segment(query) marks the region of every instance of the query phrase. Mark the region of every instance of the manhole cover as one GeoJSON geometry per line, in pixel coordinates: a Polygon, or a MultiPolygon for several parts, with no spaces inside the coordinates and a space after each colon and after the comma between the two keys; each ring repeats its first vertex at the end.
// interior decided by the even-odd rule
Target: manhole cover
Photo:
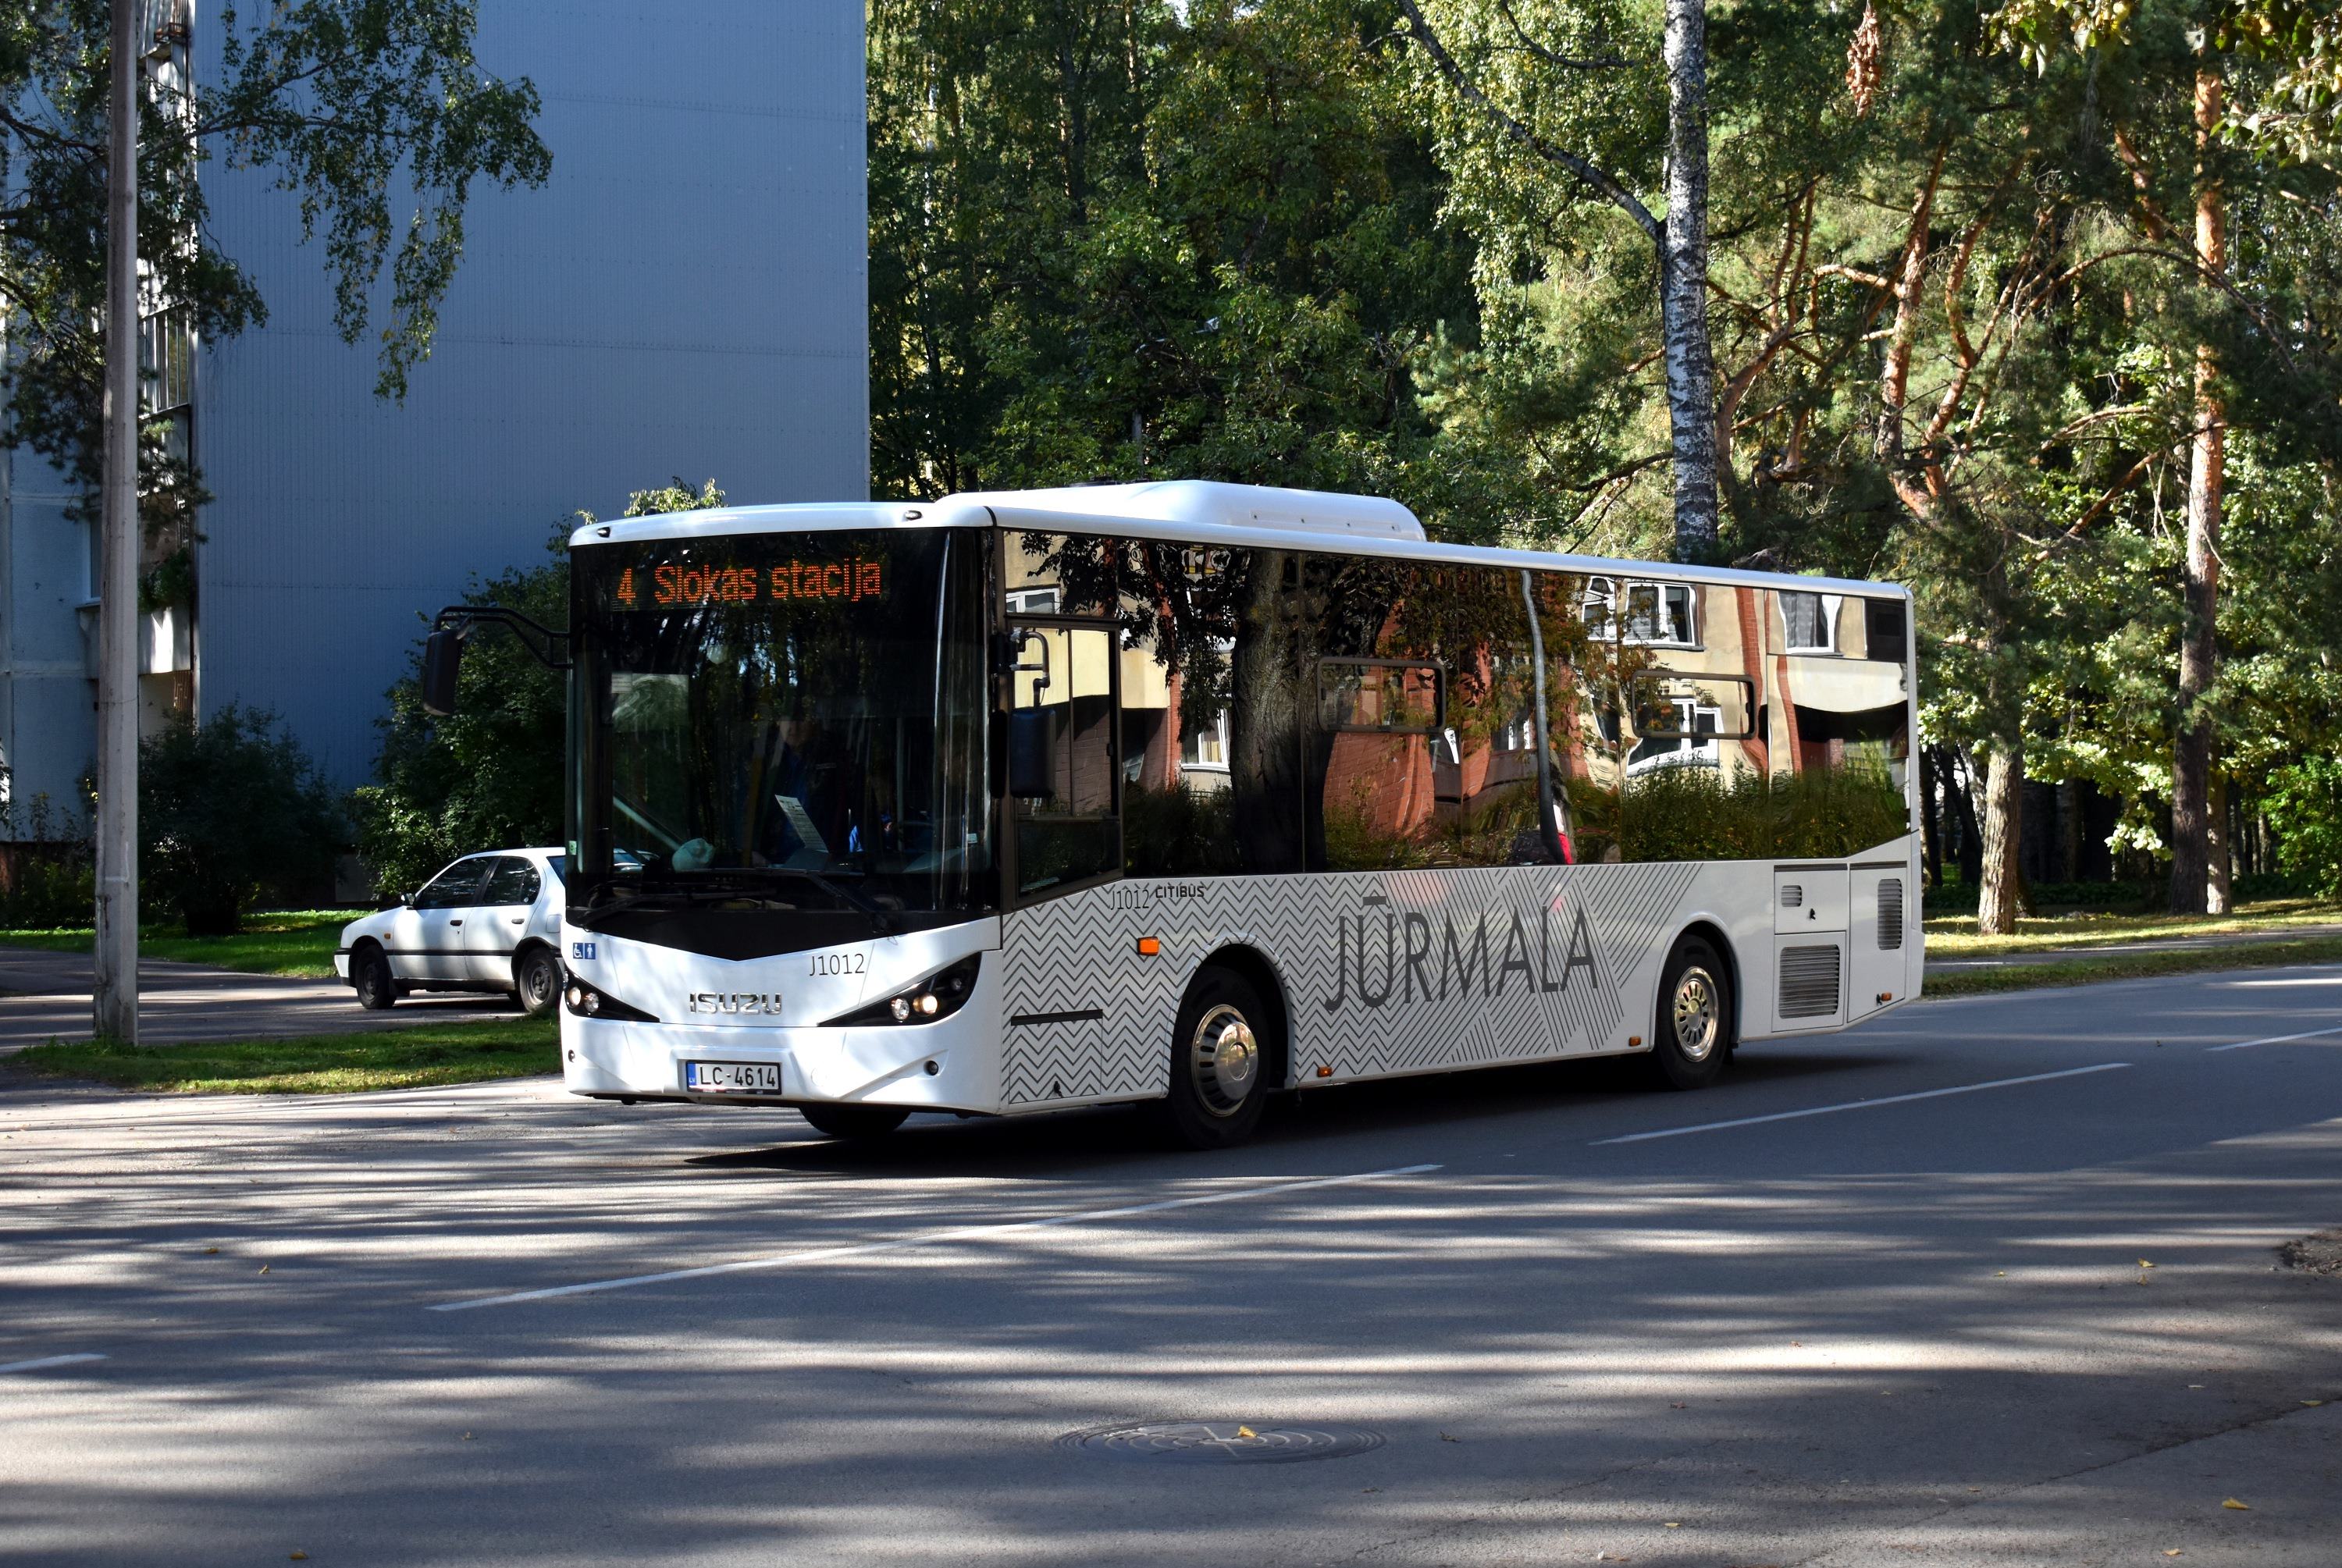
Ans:
{"type": "Polygon", "coordinates": [[[1132,1460],[1216,1463],[1274,1463],[1338,1458],[1379,1449],[1386,1442],[1380,1433],[1352,1426],[1321,1423],[1283,1425],[1231,1422],[1166,1422],[1099,1426],[1066,1433],[1056,1441],[1061,1450],[1132,1460]]]}

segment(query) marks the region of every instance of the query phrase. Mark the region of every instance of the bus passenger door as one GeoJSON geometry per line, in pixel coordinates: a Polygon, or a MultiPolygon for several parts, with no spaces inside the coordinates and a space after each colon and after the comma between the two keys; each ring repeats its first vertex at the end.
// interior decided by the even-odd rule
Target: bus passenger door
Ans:
{"type": "Polygon", "coordinates": [[[1773,1027],[1779,1031],[1807,1030],[1847,1022],[1847,964],[1850,886],[1849,871],[1843,865],[1801,865],[1777,869],[1774,874],[1776,984],[1773,1027]]]}
{"type": "Polygon", "coordinates": [[[1117,633],[1114,627],[1062,623],[1012,624],[1010,638],[1016,660],[1012,675],[1009,778],[1017,894],[1045,895],[1119,874],[1122,864],[1116,743],[1117,633]]]}

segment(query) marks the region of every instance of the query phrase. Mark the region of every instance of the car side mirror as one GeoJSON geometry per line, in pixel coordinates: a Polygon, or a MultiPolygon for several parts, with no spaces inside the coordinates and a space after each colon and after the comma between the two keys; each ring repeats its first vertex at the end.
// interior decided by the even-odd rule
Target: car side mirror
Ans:
{"type": "Polygon", "coordinates": [[[1016,709],[1009,714],[1007,771],[1009,794],[1016,797],[1046,801],[1054,798],[1051,762],[1053,754],[1052,714],[1046,708],[1016,709]]]}
{"type": "Polygon", "coordinates": [[[410,910],[415,907],[416,894],[414,891],[407,891],[400,894],[398,899],[400,905],[410,910]]]}
{"type": "Polygon", "coordinates": [[[430,631],[425,639],[420,682],[420,701],[425,712],[435,716],[452,716],[457,708],[457,687],[463,648],[462,634],[449,627],[430,631]]]}

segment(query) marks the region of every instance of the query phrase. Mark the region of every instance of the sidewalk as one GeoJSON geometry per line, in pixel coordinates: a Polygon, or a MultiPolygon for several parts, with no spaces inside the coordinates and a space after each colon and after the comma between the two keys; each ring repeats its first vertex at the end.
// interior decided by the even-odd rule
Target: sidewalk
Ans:
{"type": "MultiPolygon", "coordinates": [[[[348,986],[337,981],[249,974],[194,964],[144,959],[140,964],[141,1044],[158,1044],[390,1029],[410,1024],[514,1017],[517,1007],[505,997],[460,994],[410,998],[384,1013],[361,1010],[348,986]]],[[[86,1041],[92,1034],[93,957],[86,954],[60,953],[0,945],[0,1056],[56,1038],[86,1041]]]]}
{"type": "Polygon", "coordinates": [[[2280,931],[2217,934],[2144,939],[2131,942],[2039,949],[1987,956],[1927,959],[1927,972],[1931,974],[1997,967],[2017,967],[2067,962],[2078,958],[2258,945],[2342,934],[2342,922],[2288,926],[2280,931]]]}

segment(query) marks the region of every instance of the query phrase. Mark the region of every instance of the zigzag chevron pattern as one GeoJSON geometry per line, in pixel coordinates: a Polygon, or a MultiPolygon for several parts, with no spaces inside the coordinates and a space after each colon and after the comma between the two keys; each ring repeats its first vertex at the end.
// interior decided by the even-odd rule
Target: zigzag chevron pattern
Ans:
{"type": "Polygon", "coordinates": [[[1294,1017],[1293,1064],[1296,1074],[1330,1065],[1335,1080],[1530,1059],[1621,1044],[1625,987],[1649,958],[1700,873],[1697,864],[1656,864],[1568,867],[1511,867],[1113,884],[1009,914],[1004,932],[1004,998],[1009,1017],[1100,1010],[1102,1018],[1010,1025],[1004,1031],[1003,1104],[1150,1097],[1166,1092],[1171,1019],[1195,970],[1216,948],[1244,943],[1266,953],[1284,980],[1294,1017]],[[1136,956],[1139,936],[1160,940],[1159,956],[1136,956]]]}

